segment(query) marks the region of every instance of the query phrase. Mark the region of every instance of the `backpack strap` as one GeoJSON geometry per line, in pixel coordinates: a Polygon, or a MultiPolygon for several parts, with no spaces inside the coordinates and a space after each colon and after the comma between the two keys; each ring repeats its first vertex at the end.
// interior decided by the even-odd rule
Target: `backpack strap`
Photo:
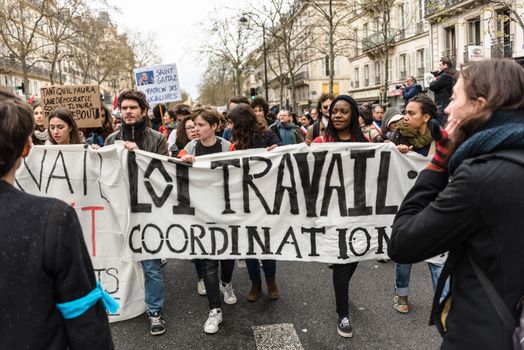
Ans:
{"type": "Polygon", "coordinates": [[[52,276],[54,274],[56,259],[57,241],[60,216],[63,212],[66,204],[62,201],[56,200],[51,207],[48,216],[44,240],[44,256],[43,263],[44,269],[48,275],[52,276]]]}
{"type": "Polygon", "coordinates": [[[469,251],[468,252],[468,257],[471,265],[475,273],[488,297],[489,300],[500,318],[503,322],[506,329],[513,332],[517,326],[516,322],[502,299],[484,272],[476,263],[473,259],[469,251]]]}

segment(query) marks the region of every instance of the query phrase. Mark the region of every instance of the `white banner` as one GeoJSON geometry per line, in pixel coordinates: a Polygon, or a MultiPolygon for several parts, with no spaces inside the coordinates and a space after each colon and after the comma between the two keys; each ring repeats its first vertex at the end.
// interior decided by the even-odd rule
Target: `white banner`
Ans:
{"type": "Polygon", "coordinates": [[[148,67],[138,68],[134,70],[136,84],[137,86],[137,90],[144,92],[150,105],[155,105],[161,103],[173,102],[181,100],[181,95],[176,64],[167,64],[148,67]]]}
{"type": "Polygon", "coordinates": [[[131,216],[123,257],[127,261],[149,259],[154,257],[187,259],[196,258],[231,259],[250,258],[341,263],[386,257],[392,222],[402,200],[413,184],[418,173],[428,162],[427,158],[415,154],[401,155],[392,144],[332,144],[299,145],[280,147],[269,153],[263,149],[217,154],[198,158],[192,167],[172,159],[144,152],[120,153],[128,182],[131,216]]]}
{"type": "MultiPolygon", "coordinates": [[[[192,166],[171,158],[140,151],[128,153],[120,143],[95,151],[82,145],[64,146],[36,146],[17,173],[16,186],[27,192],[60,198],[76,208],[97,276],[106,290],[119,300],[123,307],[109,319],[115,321],[133,317],[145,311],[142,273],[140,265],[133,261],[156,258],[192,259],[196,258],[227,259],[253,258],[338,263],[385,258],[393,219],[403,198],[414,183],[419,171],[427,165],[428,159],[417,154],[400,154],[393,144],[377,144],[339,143],[285,146],[268,152],[263,149],[223,153],[199,157],[192,166]]],[[[432,262],[442,262],[445,257],[438,257],[432,262]]]]}

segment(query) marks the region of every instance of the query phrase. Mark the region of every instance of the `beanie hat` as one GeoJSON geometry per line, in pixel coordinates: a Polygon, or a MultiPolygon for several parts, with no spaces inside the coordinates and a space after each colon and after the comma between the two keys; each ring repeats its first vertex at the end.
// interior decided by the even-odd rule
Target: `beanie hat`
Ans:
{"type": "Polygon", "coordinates": [[[384,134],[386,131],[386,129],[389,123],[389,120],[394,116],[400,114],[400,111],[396,108],[392,107],[390,108],[389,108],[385,111],[384,116],[382,120],[382,127],[381,127],[384,134]]]}

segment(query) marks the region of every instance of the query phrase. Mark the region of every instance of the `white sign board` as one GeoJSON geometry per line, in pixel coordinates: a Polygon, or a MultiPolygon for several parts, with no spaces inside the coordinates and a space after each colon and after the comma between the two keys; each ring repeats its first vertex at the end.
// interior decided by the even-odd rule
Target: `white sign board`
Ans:
{"type": "Polygon", "coordinates": [[[163,103],[179,101],[182,100],[176,64],[167,64],[148,67],[138,68],[134,70],[135,81],[137,86],[137,90],[142,91],[146,95],[148,103],[152,105],[163,103]]]}

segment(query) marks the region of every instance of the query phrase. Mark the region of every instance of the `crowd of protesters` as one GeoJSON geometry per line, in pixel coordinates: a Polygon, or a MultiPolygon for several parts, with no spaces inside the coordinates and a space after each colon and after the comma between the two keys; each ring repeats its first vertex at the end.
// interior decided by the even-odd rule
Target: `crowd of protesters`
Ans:
{"type": "MultiPolygon", "coordinates": [[[[515,307],[524,293],[524,259],[518,248],[524,245],[524,236],[517,234],[523,225],[524,187],[515,185],[524,175],[524,143],[524,70],[511,61],[488,61],[470,64],[459,73],[453,70],[449,59],[442,59],[429,89],[435,93],[435,101],[426,95],[414,77],[408,77],[402,87],[404,104],[399,109],[381,104],[359,105],[351,96],[326,93],[321,95],[315,108],[299,115],[284,109],[272,114],[266,101],[260,97],[250,100],[242,96],[231,97],[224,114],[211,107],[179,105],[171,109],[166,105],[156,105],[148,115],[150,108],[143,93],[132,90],[122,92],[118,99],[119,114],[104,109],[102,127],[95,129],[79,129],[69,111],[59,109],[50,114],[45,129],[42,108],[36,104],[32,110],[34,121],[23,123],[33,125],[27,135],[19,134],[17,138],[31,138],[34,145],[53,144],[63,145],[85,143],[97,148],[122,140],[129,151],[141,150],[179,158],[189,164],[202,155],[258,148],[273,149],[277,147],[305,142],[313,147],[318,143],[337,142],[393,143],[400,153],[414,152],[433,159],[427,169],[421,173],[412,191],[408,194],[395,219],[389,252],[396,265],[392,289],[393,308],[404,315],[411,310],[408,300],[411,264],[450,251],[446,264],[428,263],[435,295],[434,316],[444,340],[442,348],[511,348],[511,333],[500,319],[497,308],[486,299],[476,270],[483,269],[515,321],[519,312],[515,307]]],[[[226,305],[238,302],[232,283],[235,260],[204,260],[194,260],[197,278],[197,294],[207,296],[210,311],[203,327],[205,333],[216,334],[223,319],[220,292],[226,305]]],[[[162,312],[164,305],[164,285],[161,259],[142,261],[145,284],[145,299],[151,335],[161,335],[167,330],[162,312]]],[[[332,264],[338,335],[351,338],[353,332],[349,313],[348,288],[358,263],[332,264]]],[[[262,294],[262,266],[269,299],[276,300],[281,296],[276,277],[277,261],[246,259],[251,289],[245,297],[251,302],[258,302],[262,294]]],[[[12,128],[2,127],[0,134],[2,181],[0,185],[0,202],[19,196],[25,201],[36,201],[18,194],[4,177],[19,165],[19,158],[6,160],[5,142],[12,142],[12,128]]],[[[0,126],[18,109],[25,116],[29,107],[7,95],[8,102],[0,101],[0,126]]],[[[92,267],[84,260],[82,267],[90,277],[80,282],[84,290],[94,287],[92,267]]],[[[28,142],[21,142],[15,153],[23,157],[28,142]]],[[[0,286],[0,297],[9,297],[0,286]]],[[[4,268],[5,259],[1,257],[0,268],[4,268]]],[[[60,297],[67,300],[68,289],[60,297]]],[[[67,322],[56,327],[71,327],[67,322]]]]}

